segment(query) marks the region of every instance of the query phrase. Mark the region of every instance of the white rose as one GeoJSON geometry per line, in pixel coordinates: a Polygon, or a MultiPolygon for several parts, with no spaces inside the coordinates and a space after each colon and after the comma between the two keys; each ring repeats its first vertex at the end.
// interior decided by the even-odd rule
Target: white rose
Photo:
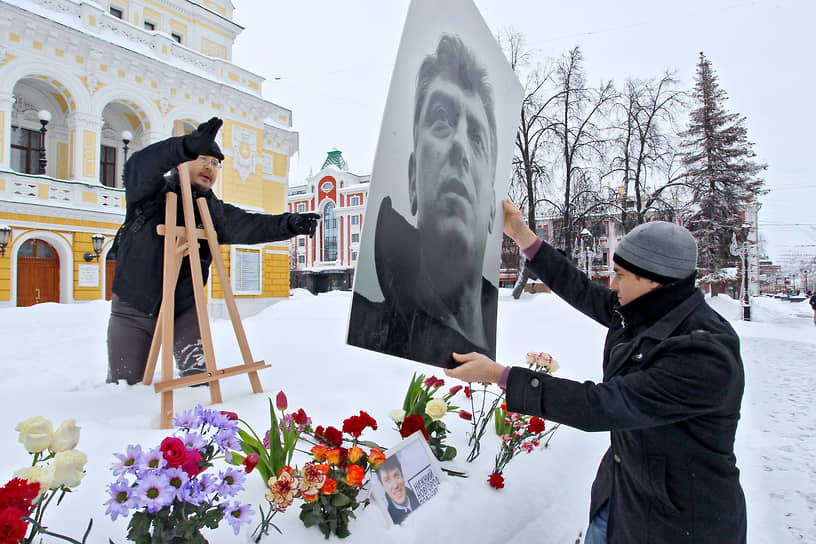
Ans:
{"type": "Polygon", "coordinates": [[[447,412],[448,406],[446,402],[442,399],[435,398],[427,402],[425,410],[425,413],[429,416],[434,420],[438,420],[442,418],[447,412]]]}
{"type": "Polygon", "coordinates": [[[73,488],[79,485],[85,474],[84,467],[87,462],[87,456],[83,453],[77,450],[70,450],[57,453],[53,461],[54,467],[54,488],[62,486],[73,488]]]}
{"type": "Polygon", "coordinates": [[[14,473],[14,476],[25,480],[31,483],[40,483],[40,489],[38,497],[48,490],[57,487],[54,483],[54,467],[49,464],[45,465],[37,465],[20,469],[14,473]]]}
{"type": "Polygon", "coordinates": [[[556,359],[552,358],[550,362],[548,373],[553,373],[557,371],[560,367],[560,366],[556,359]]]}
{"type": "Polygon", "coordinates": [[[38,416],[19,423],[14,429],[19,432],[18,441],[23,444],[27,451],[31,453],[38,453],[43,451],[49,447],[53,440],[53,428],[51,422],[41,416],[38,416]]]}
{"type": "Polygon", "coordinates": [[[389,416],[394,422],[398,424],[403,422],[405,418],[405,411],[401,409],[394,409],[389,412],[389,416]]]}
{"type": "Polygon", "coordinates": [[[54,433],[53,441],[49,449],[54,452],[59,452],[71,450],[77,446],[80,436],[80,427],[77,426],[75,419],[65,419],[60,425],[54,433]]]}

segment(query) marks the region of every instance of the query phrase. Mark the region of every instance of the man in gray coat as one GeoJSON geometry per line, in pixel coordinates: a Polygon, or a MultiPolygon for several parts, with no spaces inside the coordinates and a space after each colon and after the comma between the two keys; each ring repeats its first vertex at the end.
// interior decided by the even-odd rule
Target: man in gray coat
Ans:
{"type": "Polygon", "coordinates": [[[570,381],[520,368],[503,366],[478,353],[452,355],[461,365],[445,374],[470,382],[495,382],[506,387],[507,410],[537,416],[588,431],[609,431],[611,443],[601,462],[593,485],[586,543],[744,543],[746,539],[746,509],[734,452],[734,442],[744,385],[744,376],[737,335],[729,324],[706,304],[702,293],[695,286],[697,246],[691,234],[680,225],[659,221],[639,225],[618,244],[613,258],[615,275],[611,290],[593,282],[553,248],[536,237],[513,204],[505,200],[505,232],[516,241],[528,259],[528,266],[557,294],[581,312],[609,328],[603,352],[603,383],[570,381]]]}

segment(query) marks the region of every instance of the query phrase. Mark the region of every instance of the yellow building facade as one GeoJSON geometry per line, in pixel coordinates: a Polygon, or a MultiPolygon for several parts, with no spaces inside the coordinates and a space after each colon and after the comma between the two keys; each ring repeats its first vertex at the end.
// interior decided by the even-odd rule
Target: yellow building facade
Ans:
{"type": "MultiPolygon", "coordinates": [[[[124,217],[126,203],[121,178],[127,155],[171,135],[174,122],[181,119],[188,131],[214,115],[225,120],[217,140],[226,156],[215,191],[218,197],[252,212],[283,213],[290,158],[298,149],[298,134],[292,130],[292,111],[262,99],[263,78],[231,63],[232,44],[243,28],[232,20],[234,7],[230,0],[105,0],[0,0],[0,229],[10,232],[0,260],[0,306],[24,306],[49,301],[66,303],[109,298],[115,262],[109,252],[115,233],[124,217]],[[93,249],[93,235],[105,236],[98,254],[93,249]]],[[[258,246],[221,246],[234,291],[243,315],[252,313],[289,294],[289,246],[283,242],[258,246]]],[[[225,315],[220,279],[215,274],[208,288],[211,315],[225,315]]]]}

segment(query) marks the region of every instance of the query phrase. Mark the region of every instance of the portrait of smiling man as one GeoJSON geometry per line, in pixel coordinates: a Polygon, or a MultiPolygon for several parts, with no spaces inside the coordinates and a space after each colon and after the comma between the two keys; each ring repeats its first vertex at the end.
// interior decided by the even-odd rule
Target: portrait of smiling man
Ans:
{"type": "Polygon", "coordinates": [[[369,221],[375,220],[374,259],[382,301],[372,301],[355,289],[347,340],[350,344],[443,367],[453,366],[451,351],[464,350],[495,354],[495,321],[498,290],[483,274],[486,245],[496,219],[497,208],[494,184],[497,160],[497,136],[493,92],[487,71],[459,36],[443,33],[434,52],[423,59],[417,75],[413,115],[412,149],[407,166],[407,193],[412,223],[394,208],[390,196],[383,198],[378,209],[368,211],[369,221]]]}

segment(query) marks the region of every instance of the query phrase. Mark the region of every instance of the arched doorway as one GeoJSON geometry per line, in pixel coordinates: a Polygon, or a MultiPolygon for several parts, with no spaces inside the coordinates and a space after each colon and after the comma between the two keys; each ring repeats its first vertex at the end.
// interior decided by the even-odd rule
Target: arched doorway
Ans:
{"type": "Polygon", "coordinates": [[[38,239],[29,239],[21,245],[17,256],[17,306],[23,307],[45,302],[59,302],[60,298],[59,271],[59,258],[55,249],[45,241],[38,239]]]}

